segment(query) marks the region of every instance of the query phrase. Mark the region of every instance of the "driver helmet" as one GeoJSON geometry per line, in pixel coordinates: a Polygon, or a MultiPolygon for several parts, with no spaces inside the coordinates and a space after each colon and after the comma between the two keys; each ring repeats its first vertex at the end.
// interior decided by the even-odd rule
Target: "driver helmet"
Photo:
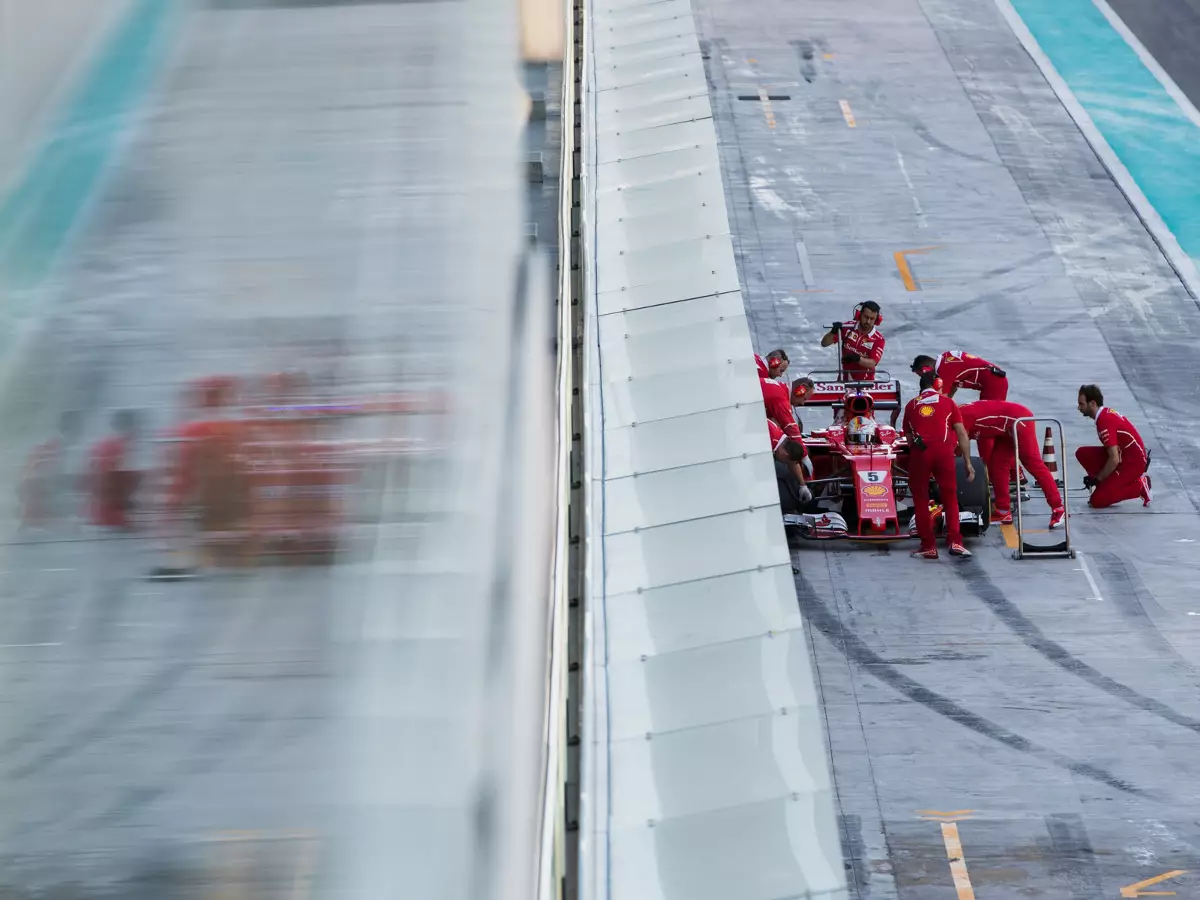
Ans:
{"type": "Polygon", "coordinates": [[[877,433],[876,423],[870,418],[863,416],[856,416],[849,421],[846,430],[847,442],[853,444],[867,444],[875,441],[877,433]]]}

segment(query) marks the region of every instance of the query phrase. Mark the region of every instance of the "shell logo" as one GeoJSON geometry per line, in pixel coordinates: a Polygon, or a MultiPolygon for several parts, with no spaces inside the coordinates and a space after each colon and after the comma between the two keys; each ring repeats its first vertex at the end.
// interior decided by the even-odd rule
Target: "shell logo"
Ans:
{"type": "Polygon", "coordinates": [[[930,405],[923,405],[918,407],[919,414],[923,417],[927,417],[932,416],[935,412],[935,408],[930,405]]]}
{"type": "Polygon", "coordinates": [[[884,496],[887,492],[886,486],[878,485],[871,485],[863,488],[863,493],[868,496],[875,497],[884,496]]]}

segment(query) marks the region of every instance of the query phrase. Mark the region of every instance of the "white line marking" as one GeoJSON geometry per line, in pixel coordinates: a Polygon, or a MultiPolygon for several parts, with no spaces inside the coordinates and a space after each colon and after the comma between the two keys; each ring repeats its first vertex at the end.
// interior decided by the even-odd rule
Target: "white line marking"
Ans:
{"type": "Polygon", "coordinates": [[[908,172],[902,153],[895,144],[895,139],[893,139],[896,158],[905,181],[910,193],[918,223],[920,228],[927,228],[928,224],[924,211],[917,196],[916,190],[908,172]]]}
{"type": "Polygon", "coordinates": [[[63,646],[62,642],[46,642],[42,643],[5,644],[0,645],[0,649],[23,648],[52,647],[63,646]]]}
{"type": "Polygon", "coordinates": [[[803,240],[797,240],[795,243],[798,260],[801,267],[803,280],[806,288],[814,288],[814,279],[809,258],[806,247],[803,240]]]}
{"type": "Polygon", "coordinates": [[[1200,274],[1191,258],[1183,250],[1174,236],[1100,132],[1091,118],[1040,46],[1009,0],[993,0],[1019,40],[1041,70],[1048,83],[1129,201],[1193,298],[1200,298],[1200,274]]]}
{"type": "Polygon", "coordinates": [[[1077,551],[1077,558],[1082,566],[1076,571],[1083,571],[1093,592],[1093,596],[1090,599],[1102,602],[1104,599],[1094,578],[1087,565],[1086,560],[1082,551],[1077,551]]]}

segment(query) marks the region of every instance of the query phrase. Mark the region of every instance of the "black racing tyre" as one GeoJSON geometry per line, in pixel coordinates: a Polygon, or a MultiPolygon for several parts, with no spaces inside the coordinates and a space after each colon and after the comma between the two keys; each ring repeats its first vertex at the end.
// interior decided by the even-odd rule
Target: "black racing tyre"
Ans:
{"type": "Polygon", "coordinates": [[[956,475],[958,502],[961,511],[971,512],[980,514],[983,528],[987,528],[990,524],[991,504],[989,484],[985,465],[978,457],[972,456],[971,460],[975,473],[974,482],[967,480],[965,461],[961,458],[956,459],[956,475]]]}

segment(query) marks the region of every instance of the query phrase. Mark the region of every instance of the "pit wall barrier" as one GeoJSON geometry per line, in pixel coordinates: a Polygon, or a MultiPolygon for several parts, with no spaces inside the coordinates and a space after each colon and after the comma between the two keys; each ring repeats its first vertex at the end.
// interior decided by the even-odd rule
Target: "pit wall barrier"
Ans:
{"type": "Polygon", "coordinates": [[[580,896],[586,900],[706,900],[847,897],[821,712],[802,618],[798,610],[752,348],[736,271],[705,74],[689,0],[593,0],[585,5],[583,28],[581,243],[584,274],[584,429],[587,532],[580,822],[580,896]]]}

